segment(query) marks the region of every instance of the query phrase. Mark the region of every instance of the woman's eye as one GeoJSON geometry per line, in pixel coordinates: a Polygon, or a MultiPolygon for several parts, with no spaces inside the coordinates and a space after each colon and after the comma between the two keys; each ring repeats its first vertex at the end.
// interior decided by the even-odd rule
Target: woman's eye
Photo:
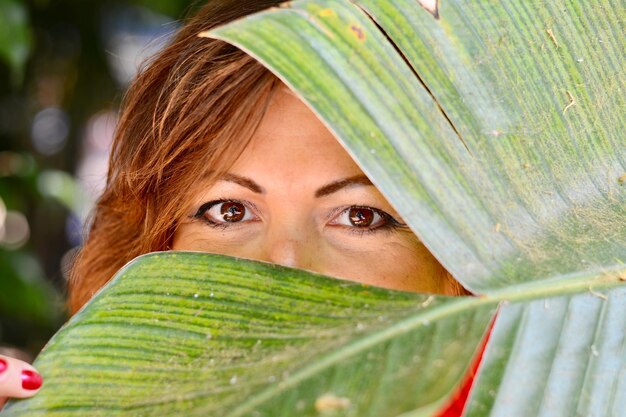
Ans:
{"type": "Polygon", "coordinates": [[[330,224],[350,227],[354,228],[375,229],[385,226],[393,222],[393,218],[385,212],[369,207],[352,206],[342,211],[330,224]]]}
{"type": "Polygon", "coordinates": [[[252,220],[255,218],[251,210],[242,202],[234,200],[221,200],[217,201],[212,201],[201,206],[196,215],[211,224],[216,225],[225,225],[229,223],[237,223],[252,220]]]}

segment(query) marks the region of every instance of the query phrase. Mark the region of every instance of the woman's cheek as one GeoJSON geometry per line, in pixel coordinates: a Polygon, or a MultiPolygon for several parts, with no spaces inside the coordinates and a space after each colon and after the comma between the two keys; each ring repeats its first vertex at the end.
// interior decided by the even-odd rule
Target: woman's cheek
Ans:
{"type": "Polygon", "coordinates": [[[196,223],[181,225],[174,235],[171,249],[182,251],[196,251],[235,256],[240,256],[240,252],[244,246],[242,240],[247,238],[224,230],[212,229],[208,226],[196,223]]]}
{"type": "Polygon", "coordinates": [[[420,249],[421,243],[402,240],[398,238],[381,242],[369,236],[356,243],[345,242],[329,244],[318,259],[321,264],[317,271],[325,274],[369,285],[398,290],[413,291],[437,292],[436,283],[428,273],[437,267],[438,263],[432,264],[432,259],[421,256],[420,249]]]}

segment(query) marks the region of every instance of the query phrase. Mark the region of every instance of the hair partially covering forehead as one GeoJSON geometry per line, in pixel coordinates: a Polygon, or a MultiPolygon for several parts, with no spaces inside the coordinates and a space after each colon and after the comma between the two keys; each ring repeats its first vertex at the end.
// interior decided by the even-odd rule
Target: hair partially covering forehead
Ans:
{"type": "Polygon", "coordinates": [[[277,1],[213,0],[200,9],[196,15],[188,20],[169,45],[154,57],[133,83],[126,95],[112,149],[106,188],[97,203],[87,239],[74,265],[70,279],[68,305],[71,313],[75,312],[128,261],[144,253],[168,249],[178,220],[183,217],[185,208],[182,204],[202,178],[212,178],[228,170],[245,148],[262,118],[275,88],[281,84],[276,77],[255,60],[235,47],[222,41],[198,37],[199,33],[249,14],[281,3],[277,1]]]}

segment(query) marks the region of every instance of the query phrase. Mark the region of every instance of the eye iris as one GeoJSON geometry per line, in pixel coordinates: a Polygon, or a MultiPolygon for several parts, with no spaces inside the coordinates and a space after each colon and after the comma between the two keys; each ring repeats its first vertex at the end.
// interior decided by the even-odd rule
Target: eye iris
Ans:
{"type": "Polygon", "coordinates": [[[245,214],[245,208],[243,204],[235,202],[226,202],[222,204],[220,212],[223,217],[224,221],[229,222],[239,222],[244,218],[245,214]]]}
{"type": "Polygon", "coordinates": [[[361,208],[352,208],[349,213],[349,218],[352,225],[358,227],[366,227],[371,225],[374,219],[374,213],[372,210],[361,208]]]}

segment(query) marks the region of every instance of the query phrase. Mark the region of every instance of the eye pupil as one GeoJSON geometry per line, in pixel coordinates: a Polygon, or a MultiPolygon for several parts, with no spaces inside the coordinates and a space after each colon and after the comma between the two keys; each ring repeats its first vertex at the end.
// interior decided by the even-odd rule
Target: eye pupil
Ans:
{"type": "Polygon", "coordinates": [[[367,227],[371,225],[374,219],[374,214],[373,210],[362,208],[352,208],[349,213],[350,222],[353,226],[360,227],[367,227]]]}
{"type": "Polygon", "coordinates": [[[239,222],[244,218],[245,214],[245,207],[243,204],[236,202],[226,202],[222,204],[220,211],[224,221],[229,222],[239,222]]]}

